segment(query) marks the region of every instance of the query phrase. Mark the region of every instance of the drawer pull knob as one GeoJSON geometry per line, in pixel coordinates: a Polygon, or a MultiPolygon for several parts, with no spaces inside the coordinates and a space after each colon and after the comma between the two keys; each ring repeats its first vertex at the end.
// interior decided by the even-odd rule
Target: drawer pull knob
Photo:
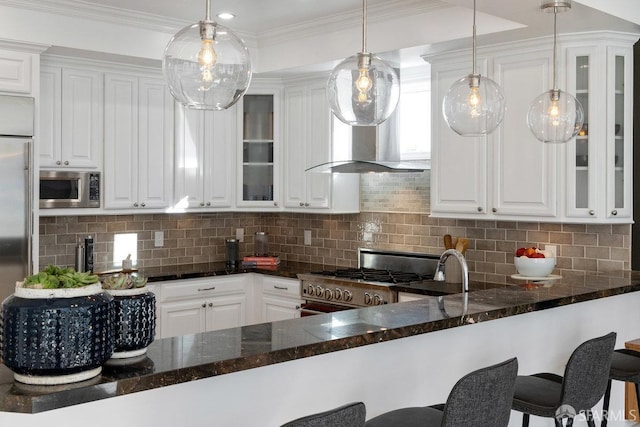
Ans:
{"type": "Polygon", "coordinates": [[[215,290],[215,286],[208,288],[199,288],[198,291],[201,292],[199,291],[204,291],[215,290]]]}
{"type": "Polygon", "coordinates": [[[288,290],[288,287],[285,287],[274,285],[274,289],[281,290],[288,290]]]}

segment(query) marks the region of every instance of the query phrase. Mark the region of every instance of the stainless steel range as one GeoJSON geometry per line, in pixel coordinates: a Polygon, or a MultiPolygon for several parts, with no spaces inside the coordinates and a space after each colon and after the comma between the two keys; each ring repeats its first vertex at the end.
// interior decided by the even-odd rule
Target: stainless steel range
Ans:
{"type": "Polygon", "coordinates": [[[302,306],[302,316],[391,303],[397,302],[397,293],[389,288],[395,284],[405,284],[432,279],[437,268],[440,255],[407,252],[387,251],[359,248],[358,253],[358,268],[347,268],[328,271],[319,271],[306,274],[300,274],[302,299],[306,301],[302,306]]]}

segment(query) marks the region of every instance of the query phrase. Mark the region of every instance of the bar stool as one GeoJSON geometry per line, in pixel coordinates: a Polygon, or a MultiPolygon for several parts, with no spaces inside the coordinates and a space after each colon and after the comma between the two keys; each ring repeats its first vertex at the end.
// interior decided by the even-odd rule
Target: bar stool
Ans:
{"type": "Polygon", "coordinates": [[[608,420],[608,414],[610,399],[611,386],[612,380],[634,383],[636,394],[636,398],[638,402],[638,408],[640,408],[640,352],[628,349],[618,349],[613,352],[608,383],[604,398],[603,406],[604,416],[600,427],[606,427],[608,420]]]}
{"type": "Polygon", "coordinates": [[[589,340],[583,343],[575,349],[566,366],[563,376],[548,373],[544,373],[517,377],[512,409],[523,412],[523,418],[522,427],[528,427],[530,414],[542,417],[554,418],[556,427],[562,426],[562,418],[568,418],[567,426],[572,425],[573,419],[577,414],[582,412],[586,413],[587,422],[590,427],[596,427],[591,410],[603,396],[607,387],[610,365],[615,344],[616,334],[612,332],[607,335],[589,340]]]}
{"type": "Polygon", "coordinates": [[[340,407],[323,412],[299,418],[282,425],[281,427],[361,427],[365,425],[366,413],[366,408],[364,403],[360,402],[355,402],[340,407]]]}
{"type": "Polygon", "coordinates": [[[445,404],[422,407],[412,407],[399,409],[382,414],[366,422],[366,427],[387,427],[394,426],[411,427],[416,426],[427,427],[431,426],[448,427],[457,427],[461,426],[470,427],[504,427],[508,426],[515,381],[517,374],[517,359],[513,358],[504,362],[472,372],[463,377],[455,384],[450,393],[445,404]]]}

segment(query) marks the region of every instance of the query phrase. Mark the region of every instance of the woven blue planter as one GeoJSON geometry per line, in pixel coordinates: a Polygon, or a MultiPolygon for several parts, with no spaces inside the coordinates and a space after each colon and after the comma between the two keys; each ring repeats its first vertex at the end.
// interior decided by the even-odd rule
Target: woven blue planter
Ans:
{"type": "Polygon", "coordinates": [[[105,290],[113,297],[114,309],[115,337],[115,346],[112,358],[124,358],[140,356],[146,352],[146,347],[154,341],[156,322],[156,302],[155,295],[146,288],[146,287],[132,289],[120,290],[105,290]]]}
{"type": "Polygon", "coordinates": [[[22,383],[43,385],[61,384],[82,381],[95,376],[101,372],[101,365],[110,358],[114,350],[114,307],[112,303],[113,298],[101,290],[101,285],[97,283],[86,287],[67,289],[33,289],[17,287],[15,293],[3,302],[0,319],[1,326],[0,347],[3,363],[14,372],[15,379],[22,383]]]}

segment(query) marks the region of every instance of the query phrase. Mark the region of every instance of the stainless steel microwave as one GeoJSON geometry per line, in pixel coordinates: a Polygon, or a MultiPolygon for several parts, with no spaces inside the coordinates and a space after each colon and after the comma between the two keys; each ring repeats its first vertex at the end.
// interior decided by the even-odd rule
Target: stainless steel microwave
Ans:
{"type": "Polygon", "coordinates": [[[40,197],[39,204],[40,208],[100,208],[100,172],[62,171],[40,171],[39,193],[40,197]]]}

